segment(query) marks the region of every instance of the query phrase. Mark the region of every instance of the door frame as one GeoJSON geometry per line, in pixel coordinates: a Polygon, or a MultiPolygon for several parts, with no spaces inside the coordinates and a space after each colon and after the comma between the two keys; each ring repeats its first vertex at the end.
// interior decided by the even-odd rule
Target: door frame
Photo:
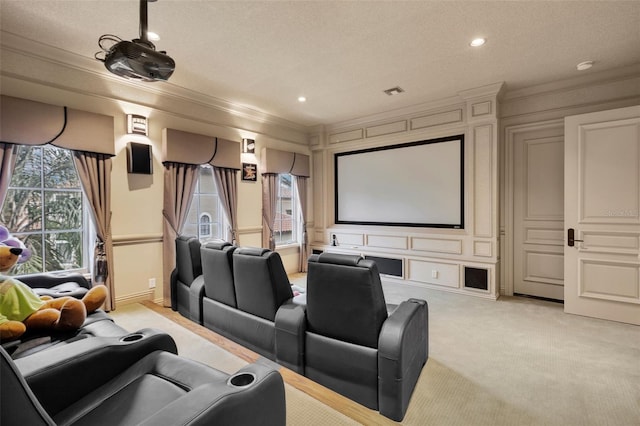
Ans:
{"type": "Polygon", "coordinates": [[[554,128],[561,128],[564,133],[564,118],[557,119],[505,127],[504,171],[504,186],[503,206],[504,228],[501,232],[502,248],[502,280],[504,291],[502,294],[506,296],[513,296],[514,292],[514,263],[515,259],[514,252],[515,247],[514,240],[515,231],[514,216],[515,180],[514,161],[515,149],[514,145],[516,137],[521,133],[554,128]]]}

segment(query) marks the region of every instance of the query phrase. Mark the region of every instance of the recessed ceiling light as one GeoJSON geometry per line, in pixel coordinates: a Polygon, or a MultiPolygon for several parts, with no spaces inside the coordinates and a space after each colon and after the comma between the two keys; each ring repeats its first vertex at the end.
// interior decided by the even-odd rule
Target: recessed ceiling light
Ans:
{"type": "Polygon", "coordinates": [[[307,101],[305,100],[307,100],[305,96],[299,96],[298,98],[298,102],[303,103],[307,101]]]}
{"type": "Polygon", "coordinates": [[[151,31],[147,31],[147,35],[148,39],[152,41],[156,41],[160,40],[160,36],[156,33],[151,31]]]}
{"type": "Polygon", "coordinates": [[[593,66],[594,62],[592,61],[585,61],[580,63],[576,66],[577,70],[582,71],[590,69],[593,66]]]}
{"type": "Polygon", "coordinates": [[[470,46],[475,47],[479,47],[485,44],[486,43],[486,39],[484,38],[478,38],[474,39],[470,42],[470,46]]]}

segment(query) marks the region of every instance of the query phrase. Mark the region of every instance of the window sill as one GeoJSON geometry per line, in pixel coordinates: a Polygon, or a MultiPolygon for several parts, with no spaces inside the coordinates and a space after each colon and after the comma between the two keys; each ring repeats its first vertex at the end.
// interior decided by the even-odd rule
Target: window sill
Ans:
{"type": "Polygon", "coordinates": [[[277,245],[275,251],[285,253],[298,253],[299,251],[299,247],[300,247],[299,243],[291,243],[289,244],[277,245]]]}

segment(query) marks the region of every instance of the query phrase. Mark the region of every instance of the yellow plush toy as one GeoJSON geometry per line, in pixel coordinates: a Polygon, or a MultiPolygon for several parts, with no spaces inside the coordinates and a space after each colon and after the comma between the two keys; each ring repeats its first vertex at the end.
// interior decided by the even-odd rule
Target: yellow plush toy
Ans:
{"type": "MultiPolygon", "coordinates": [[[[17,279],[2,275],[10,270],[19,260],[23,252],[27,253],[29,249],[2,244],[7,240],[0,242],[0,340],[5,341],[17,339],[28,330],[72,331],[82,326],[88,314],[93,312],[101,306],[107,297],[107,288],[103,285],[98,285],[89,290],[82,300],[71,297],[52,298],[48,297],[41,298],[33,292],[31,288],[17,279]]],[[[1,235],[5,229],[0,229],[1,235]]]]}

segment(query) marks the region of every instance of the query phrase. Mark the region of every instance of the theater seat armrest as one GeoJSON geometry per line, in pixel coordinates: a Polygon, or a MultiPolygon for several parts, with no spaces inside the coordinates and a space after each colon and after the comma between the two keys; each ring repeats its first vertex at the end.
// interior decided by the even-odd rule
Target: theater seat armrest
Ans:
{"type": "Polygon", "coordinates": [[[191,320],[199,324],[203,324],[203,299],[205,292],[205,285],[204,276],[200,275],[192,282],[189,288],[190,305],[190,309],[189,311],[191,320]]]}
{"type": "Polygon", "coordinates": [[[396,421],[401,421],[406,411],[412,393],[421,371],[428,358],[428,306],[426,301],[418,299],[410,299],[401,303],[385,322],[382,327],[378,343],[379,395],[379,409],[380,413],[396,421]]]}
{"type": "Polygon", "coordinates": [[[230,376],[229,381],[208,383],[197,387],[190,392],[168,405],[151,417],[138,425],[140,426],[172,425],[177,426],[187,425],[191,426],[216,424],[225,425],[261,424],[277,426],[284,426],[286,422],[286,409],[284,383],[279,372],[267,366],[256,364],[250,364],[230,376]],[[230,383],[233,378],[242,375],[254,376],[255,380],[246,386],[236,386],[230,383]]]}
{"type": "Polygon", "coordinates": [[[148,354],[157,350],[177,353],[177,347],[172,337],[163,331],[150,328],[115,337],[95,337],[78,340],[68,344],[61,345],[15,360],[15,364],[46,411],[52,416],[117,375],[148,354]]]}
{"type": "Polygon", "coordinates": [[[306,328],[305,306],[297,304],[290,300],[281,305],[277,312],[275,318],[275,334],[276,358],[277,362],[298,373],[304,374],[304,343],[306,328]]]}

